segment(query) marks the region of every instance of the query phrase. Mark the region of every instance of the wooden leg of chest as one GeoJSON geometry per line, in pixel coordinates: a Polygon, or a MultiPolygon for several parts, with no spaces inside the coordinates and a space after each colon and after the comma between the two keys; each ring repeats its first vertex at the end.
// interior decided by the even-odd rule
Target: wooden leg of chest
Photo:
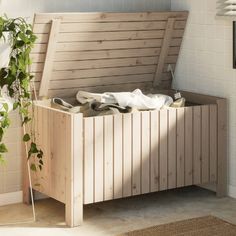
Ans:
{"type": "Polygon", "coordinates": [[[67,139],[72,141],[67,144],[71,147],[70,160],[66,160],[66,204],[65,202],[66,208],[66,224],[71,227],[75,227],[81,225],[83,220],[83,139],[82,135],[83,131],[83,118],[81,114],[76,114],[72,116],[71,123],[71,134],[69,134],[70,138],[67,139]]]}

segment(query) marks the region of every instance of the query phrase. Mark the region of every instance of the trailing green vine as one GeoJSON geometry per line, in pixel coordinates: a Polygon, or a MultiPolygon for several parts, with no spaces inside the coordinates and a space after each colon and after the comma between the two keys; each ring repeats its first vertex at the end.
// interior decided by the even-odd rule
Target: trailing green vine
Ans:
{"type": "MultiPolygon", "coordinates": [[[[30,53],[34,45],[36,38],[32,30],[32,26],[26,22],[23,18],[10,19],[4,16],[0,18],[0,41],[7,42],[10,46],[10,54],[9,63],[7,67],[0,68],[0,87],[3,91],[3,87],[7,91],[7,95],[14,100],[13,110],[19,109],[18,110],[22,118],[22,126],[27,125],[29,128],[32,121],[33,113],[30,109],[33,110],[32,99],[30,84],[33,78],[29,71],[29,67],[31,63],[30,57],[30,53]]],[[[31,170],[36,171],[38,167],[41,171],[43,164],[43,151],[37,147],[34,134],[31,127],[29,133],[24,133],[23,140],[29,148],[28,154],[28,158],[35,156],[38,164],[31,164],[31,170]]],[[[0,162],[5,162],[4,154],[8,151],[6,146],[3,141],[4,134],[10,125],[9,112],[9,107],[7,103],[3,103],[0,112],[0,162]]]]}

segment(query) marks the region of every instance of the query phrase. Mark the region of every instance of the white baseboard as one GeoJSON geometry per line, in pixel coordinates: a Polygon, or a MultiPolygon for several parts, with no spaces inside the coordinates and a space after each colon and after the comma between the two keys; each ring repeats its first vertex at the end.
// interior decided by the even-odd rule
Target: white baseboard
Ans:
{"type": "Polygon", "coordinates": [[[228,194],[230,197],[235,198],[236,198],[236,186],[229,185],[228,194]]]}
{"type": "Polygon", "coordinates": [[[22,203],[23,201],[23,192],[21,191],[16,191],[18,192],[14,192],[8,193],[0,194],[0,206],[9,205],[9,204],[22,203]]]}

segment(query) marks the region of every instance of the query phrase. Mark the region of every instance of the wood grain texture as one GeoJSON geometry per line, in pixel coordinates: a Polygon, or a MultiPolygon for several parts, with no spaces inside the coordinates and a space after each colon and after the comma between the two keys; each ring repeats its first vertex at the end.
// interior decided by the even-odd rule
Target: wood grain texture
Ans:
{"type": "Polygon", "coordinates": [[[141,175],[142,183],[141,189],[143,194],[150,192],[150,112],[142,112],[141,115],[141,137],[142,165],[141,175]]]}
{"type": "Polygon", "coordinates": [[[113,117],[111,116],[105,116],[104,119],[104,200],[109,200],[113,199],[113,170],[114,172],[113,165],[113,117]]]}
{"type": "Polygon", "coordinates": [[[122,114],[121,114],[114,116],[114,197],[115,199],[120,198],[123,196],[123,123],[122,114]]]}
{"type": "Polygon", "coordinates": [[[207,183],[209,182],[210,168],[210,154],[209,156],[210,148],[209,150],[210,144],[210,129],[209,110],[209,106],[202,106],[202,135],[201,139],[202,145],[201,143],[202,149],[202,184],[207,183]]]}
{"type": "Polygon", "coordinates": [[[177,146],[177,110],[175,109],[170,109],[168,112],[168,189],[171,189],[176,188],[177,184],[177,180],[176,175],[177,177],[177,171],[176,166],[177,168],[177,161],[176,163],[177,157],[177,152],[176,154],[177,146]]]}
{"type": "Polygon", "coordinates": [[[132,186],[132,141],[131,114],[124,114],[123,117],[123,197],[127,197],[132,195],[132,190],[131,192],[132,186]]]}
{"type": "Polygon", "coordinates": [[[185,131],[185,112],[184,108],[180,108],[178,109],[177,110],[177,187],[182,187],[184,186],[185,178],[185,137],[184,139],[185,131]]]}
{"type": "Polygon", "coordinates": [[[209,109],[210,109],[210,148],[210,182],[211,182],[215,183],[217,179],[217,134],[217,106],[215,105],[211,105],[209,109]]]}
{"type": "Polygon", "coordinates": [[[129,114],[122,114],[111,116],[83,118],[80,113],[74,115],[51,108],[42,102],[38,102],[35,112],[36,121],[35,125],[37,142],[43,148],[45,155],[45,167],[42,172],[33,175],[34,189],[39,191],[66,204],[66,221],[68,225],[73,226],[80,225],[83,219],[83,204],[87,204],[147,193],[203,183],[217,183],[217,196],[224,196],[226,189],[226,183],[227,177],[225,159],[227,157],[226,140],[222,137],[226,137],[226,100],[218,99],[216,104],[155,111],[136,112],[129,114]],[[40,187],[36,184],[41,178],[40,187]]]}
{"type": "Polygon", "coordinates": [[[104,190],[103,192],[104,187],[104,183],[103,179],[104,175],[104,164],[103,166],[104,160],[104,132],[103,117],[97,117],[94,121],[94,200],[95,202],[99,202],[104,200],[104,190]]]}
{"type": "Polygon", "coordinates": [[[192,107],[189,107],[185,108],[185,186],[189,186],[193,184],[193,142],[193,109],[192,107]]]}
{"type": "Polygon", "coordinates": [[[163,88],[170,87],[171,76],[165,71],[169,63],[175,68],[184,31],[188,14],[187,12],[152,12],[144,13],[101,13],[74,13],[70,16],[68,13],[56,14],[35,14],[34,31],[38,37],[37,41],[32,51],[32,57],[33,63],[31,67],[31,71],[37,74],[35,79],[38,83],[35,87],[39,87],[40,95],[45,96],[64,96],[59,91],[60,89],[81,88],[88,88],[93,91],[96,91],[96,87],[103,86],[109,86],[114,89],[114,85],[119,85],[125,81],[136,84],[136,87],[144,88],[138,82],[150,82],[150,88],[154,78],[159,80],[158,84],[163,88]],[[57,22],[61,21],[61,24],[51,28],[50,21],[57,22]],[[158,65],[159,69],[156,77],[154,74],[158,65]],[[135,80],[135,75],[142,75],[143,79],[140,77],[135,80]],[[116,77],[125,75],[125,79],[120,79],[116,77]],[[54,32],[54,27],[59,33],[55,36],[54,32]],[[83,80],[87,78],[90,80],[83,80]]]}
{"type": "Polygon", "coordinates": [[[84,121],[84,128],[83,126],[84,132],[84,204],[88,204],[94,202],[94,119],[92,118],[85,118],[84,121]]]}
{"type": "Polygon", "coordinates": [[[47,44],[47,49],[44,66],[41,83],[40,85],[39,96],[46,96],[48,95],[49,83],[53,67],[53,59],[55,51],[55,48],[57,40],[57,36],[59,32],[59,29],[61,21],[59,20],[55,20],[53,19],[51,24],[50,27],[50,33],[49,38],[47,44]]]}
{"type": "Polygon", "coordinates": [[[201,182],[201,107],[199,106],[197,106],[193,108],[193,183],[196,184],[200,184],[201,182]]]}
{"type": "Polygon", "coordinates": [[[141,114],[138,112],[136,112],[132,114],[132,160],[132,195],[137,195],[141,193],[141,169],[142,165],[141,144],[141,114]]]}
{"type": "Polygon", "coordinates": [[[157,67],[154,79],[154,86],[156,86],[160,84],[162,79],[161,76],[164,68],[165,58],[167,57],[169,48],[171,45],[173,30],[175,22],[175,18],[169,18],[167,22],[167,27],[166,25],[165,33],[162,44],[161,51],[158,64],[157,63],[157,67]]]}
{"type": "Polygon", "coordinates": [[[160,113],[160,119],[159,123],[160,127],[160,185],[159,189],[162,190],[166,190],[167,188],[168,181],[167,177],[168,161],[168,115],[167,110],[161,110],[160,113]]]}
{"type": "Polygon", "coordinates": [[[66,164],[66,223],[71,227],[75,227],[81,225],[83,221],[83,117],[81,114],[77,114],[67,118],[68,122],[67,123],[67,130],[71,130],[72,133],[67,132],[66,141],[66,145],[70,146],[71,154],[71,158],[67,159],[66,164]]]}
{"type": "Polygon", "coordinates": [[[217,180],[217,196],[219,197],[223,197],[227,195],[227,162],[228,154],[227,141],[228,137],[227,116],[227,103],[226,99],[219,99],[217,102],[218,123],[218,147],[218,160],[217,171],[218,175],[217,180]]]}
{"type": "Polygon", "coordinates": [[[149,115],[151,116],[150,125],[151,136],[150,137],[151,141],[150,148],[150,155],[151,163],[150,161],[151,178],[150,183],[151,181],[151,192],[153,192],[158,191],[159,187],[160,174],[159,167],[159,156],[160,142],[160,138],[159,115],[159,111],[154,111],[149,115]]]}
{"type": "MultiPolygon", "coordinates": [[[[98,117],[83,118],[80,114],[74,115],[58,111],[52,108],[38,106],[36,110],[36,134],[40,146],[45,147],[45,159],[46,167],[38,176],[34,176],[34,183],[43,176],[42,187],[34,187],[40,191],[66,204],[66,220],[68,225],[74,226],[82,223],[83,204],[87,204],[174,188],[211,182],[217,182],[217,195],[222,196],[226,195],[227,177],[227,108],[225,100],[209,96],[183,92],[182,94],[188,101],[200,104],[193,107],[166,109],[158,111],[148,111],[98,117]]],[[[121,91],[129,91],[138,87],[148,92],[155,91],[153,77],[161,87],[170,87],[171,78],[167,71],[168,63],[175,68],[188,14],[184,12],[164,13],[108,13],[36,14],[34,31],[39,37],[32,54],[34,62],[31,68],[36,77],[36,85],[39,90],[46,60],[50,58],[49,65],[50,82],[47,87],[49,96],[73,97],[79,88],[90,92],[121,91]],[[56,19],[61,21],[59,33],[50,57],[47,55],[50,26],[50,21],[56,19]]],[[[173,91],[166,91],[166,94],[173,95],[173,91]]]]}

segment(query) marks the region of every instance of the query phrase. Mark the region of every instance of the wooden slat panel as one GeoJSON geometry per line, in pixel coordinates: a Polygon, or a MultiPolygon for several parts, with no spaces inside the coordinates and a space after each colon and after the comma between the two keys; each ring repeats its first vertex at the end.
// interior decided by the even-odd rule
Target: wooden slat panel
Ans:
{"type": "MultiPolygon", "coordinates": [[[[110,49],[116,49],[137,48],[157,48],[161,46],[162,40],[160,39],[148,39],[146,40],[139,40],[131,41],[133,40],[113,41],[108,41],[88,42],[78,42],[80,43],[75,42],[61,43],[57,44],[56,49],[57,52],[83,51],[101,50],[110,49]]],[[[37,43],[34,49],[37,50],[37,43]]]]}
{"type": "Polygon", "coordinates": [[[156,71],[154,78],[154,86],[160,85],[161,80],[161,76],[163,72],[165,62],[165,58],[167,57],[170,45],[171,45],[172,40],[172,34],[175,22],[175,18],[169,18],[167,22],[166,31],[165,29],[164,39],[162,43],[161,51],[159,59],[157,66],[156,71]]]}
{"type": "MultiPolygon", "coordinates": [[[[139,49],[129,49],[109,50],[87,51],[81,51],[80,53],[76,52],[55,52],[54,61],[57,62],[66,61],[87,60],[103,59],[122,58],[137,57],[154,56],[158,56],[160,53],[160,48],[141,48],[139,49]]],[[[43,53],[38,54],[32,53],[31,56],[33,62],[36,63],[44,62],[45,58],[45,54],[43,53]]],[[[178,55],[180,48],[178,47],[171,47],[169,50],[169,56],[174,55],[178,55]]]]}
{"type": "Polygon", "coordinates": [[[146,65],[153,65],[157,63],[157,57],[142,57],[138,58],[116,59],[94,60],[83,61],[65,62],[56,62],[54,65],[53,70],[57,70],[61,71],[63,70],[82,69],[94,69],[98,68],[115,67],[129,66],[146,65]]]}
{"type": "MultiPolygon", "coordinates": [[[[58,36],[58,41],[59,43],[64,42],[70,42],[74,41],[79,42],[89,42],[101,40],[127,40],[148,39],[156,39],[163,38],[164,36],[164,30],[158,30],[160,31],[153,30],[149,30],[151,31],[132,31],[110,32],[106,32],[104,35],[104,32],[91,32],[69,33],[60,33],[58,36]]],[[[48,34],[36,34],[37,38],[36,43],[47,43],[48,39],[48,34]]],[[[183,36],[184,30],[180,29],[181,30],[174,30],[173,33],[173,37],[178,38],[183,36]]]]}
{"type": "MultiPolygon", "coordinates": [[[[131,58],[123,59],[125,58],[118,59],[90,60],[80,61],[82,60],[77,61],[55,62],[53,68],[53,70],[57,71],[83,69],[89,69],[108,68],[133,66],[142,65],[153,65],[157,63],[158,57],[140,57],[138,58],[131,58]]],[[[44,67],[44,63],[33,63],[31,66],[31,71],[34,72],[39,72],[43,71],[44,67]]],[[[167,57],[165,66],[166,65],[170,64],[175,65],[177,61],[177,56],[174,55],[172,56],[167,57]]]]}
{"type": "MultiPolygon", "coordinates": [[[[109,50],[87,51],[81,51],[80,53],[76,52],[55,52],[54,61],[57,62],[67,61],[88,60],[104,59],[121,58],[137,57],[154,56],[158,56],[160,53],[160,48],[140,48],[138,49],[129,49],[109,50]]],[[[44,62],[45,58],[45,54],[43,53],[38,54],[32,53],[31,56],[33,62],[36,63],[44,62]]],[[[171,47],[169,51],[169,56],[176,55],[174,56],[178,55],[180,47],[171,47]]]]}
{"type": "Polygon", "coordinates": [[[132,114],[132,142],[133,140],[132,147],[132,191],[132,195],[137,195],[141,193],[141,148],[141,114],[137,112],[132,114]]]}
{"type": "MultiPolygon", "coordinates": [[[[111,85],[105,86],[99,86],[83,87],[82,89],[85,91],[92,92],[96,92],[100,93],[109,91],[112,92],[119,91],[126,92],[131,91],[138,88],[145,92],[150,91],[150,90],[152,87],[152,83],[148,82],[144,82],[146,83],[136,83],[118,84],[114,85],[110,86],[111,85]]],[[[75,96],[80,88],[78,87],[79,88],[67,89],[63,88],[65,89],[51,90],[49,91],[49,95],[50,97],[54,97],[58,95],[58,94],[63,98],[68,98],[75,97],[75,96]]]]}
{"type": "Polygon", "coordinates": [[[193,108],[193,183],[196,184],[200,184],[201,182],[201,107],[199,106],[197,106],[193,108]]]}
{"type": "MultiPolygon", "coordinates": [[[[104,199],[103,193],[104,185],[103,186],[104,180],[103,176],[104,170],[103,171],[104,164],[104,145],[103,141],[104,141],[103,137],[104,137],[103,133],[104,129],[103,124],[103,117],[96,117],[94,120],[94,201],[96,202],[103,201],[104,199]]],[[[89,147],[92,148],[92,147],[93,146],[89,147]]]]}
{"type": "Polygon", "coordinates": [[[62,202],[65,202],[65,168],[64,168],[66,164],[65,158],[67,154],[66,152],[67,150],[62,146],[65,144],[62,138],[61,137],[63,136],[65,128],[65,122],[62,122],[65,118],[63,114],[57,113],[58,114],[53,114],[53,135],[50,137],[54,140],[50,142],[52,146],[51,145],[53,156],[53,157],[50,162],[51,170],[51,175],[50,173],[51,179],[51,193],[50,195],[54,198],[62,202]]]}
{"type": "MultiPolygon", "coordinates": [[[[71,170],[70,175],[73,180],[67,179],[66,185],[70,185],[70,189],[72,196],[70,196],[70,204],[66,203],[66,214],[68,210],[68,207],[71,212],[71,217],[70,215],[71,222],[70,226],[72,227],[77,226],[82,224],[83,220],[83,116],[80,114],[74,114],[72,117],[73,122],[72,127],[73,133],[71,147],[73,153],[71,154],[73,155],[72,162],[70,163],[72,172],[71,170]]],[[[66,194],[66,199],[68,195],[69,194],[66,194]]],[[[67,215],[66,217],[66,222],[67,220],[67,215]]],[[[68,190],[65,191],[68,193],[68,190]]]]}
{"type": "Polygon", "coordinates": [[[42,171],[33,172],[32,174],[33,188],[61,202],[66,203],[68,199],[66,192],[68,188],[67,189],[66,183],[72,181],[70,175],[70,169],[66,160],[72,158],[73,153],[71,149],[73,144],[71,129],[73,121],[71,115],[67,113],[51,110],[43,107],[39,107],[35,106],[35,123],[37,143],[44,152],[44,166],[42,171]]]}
{"type": "Polygon", "coordinates": [[[48,95],[49,83],[50,80],[53,67],[53,60],[56,47],[55,41],[56,43],[57,39],[57,36],[59,32],[60,22],[61,24],[60,20],[52,20],[52,24],[50,26],[50,33],[49,40],[47,45],[47,49],[44,66],[42,72],[42,77],[40,85],[39,94],[39,96],[46,96],[48,95]]]}
{"type": "Polygon", "coordinates": [[[150,113],[151,117],[151,122],[150,126],[151,136],[150,156],[151,160],[151,167],[150,165],[151,173],[151,180],[150,178],[151,184],[151,192],[154,192],[159,190],[159,141],[160,143],[159,136],[159,112],[157,111],[153,111],[150,113]]]}
{"type": "MultiPolygon", "coordinates": [[[[148,22],[106,22],[102,23],[98,22],[92,23],[85,22],[87,23],[73,23],[67,24],[65,23],[61,24],[60,28],[60,32],[68,33],[77,32],[106,32],[123,31],[144,30],[161,30],[165,29],[166,25],[166,21],[152,21],[148,22]]],[[[40,34],[44,34],[49,32],[50,28],[50,24],[34,24],[34,32],[40,34]]],[[[174,29],[183,29],[185,26],[186,22],[184,21],[176,21],[174,29]]]]}
{"type": "Polygon", "coordinates": [[[227,174],[228,176],[227,167],[227,158],[228,154],[227,150],[227,132],[228,128],[227,123],[227,100],[225,99],[218,99],[217,102],[217,106],[218,124],[217,129],[218,133],[217,137],[218,137],[217,145],[218,149],[217,178],[217,196],[219,197],[223,197],[227,196],[227,174]]]}
{"type": "Polygon", "coordinates": [[[142,132],[141,142],[142,148],[141,146],[142,156],[142,176],[141,174],[142,180],[142,185],[141,187],[143,195],[145,193],[151,192],[150,191],[150,112],[142,112],[141,115],[141,121],[142,127],[141,134],[142,132]]]}
{"type": "Polygon", "coordinates": [[[63,71],[57,72],[53,72],[52,75],[52,80],[66,79],[67,78],[74,79],[72,78],[78,79],[83,78],[108,76],[123,75],[137,74],[152,73],[155,71],[155,66],[150,65],[152,66],[144,66],[130,67],[114,68],[103,68],[99,69],[79,70],[63,71]]]}
{"type": "Polygon", "coordinates": [[[114,168],[114,197],[115,199],[120,198],[122,197],[123,191],[123,158],[122,135],[123,123],[122,119],[122,115],[121,114],[119,115],[114,116],[114,168]]]}
{"type": "Polygon", "coordinates": [[[94,122],[93,118],[85,118],[84,121],[84,204],[94,203],[94,128],[94,122]]]}
{"type": "Polygon", "coordinates": [[[158,189],[162,190],[166,190],[168,181],[167,178],[167,171],[168,149],[168,135],[167,130],[168,132],[168,126],[167,121],[168,119],[167,110],[161,110],[160,113],[160,188],[158,189]]]}
{"type": "MultiPolygon", "coordinates": [[[[39,114],[38,120],[39,124],[38,128],[40,128],[39,133],[41,143],[40,148],[42,148],[42,149],[44,153],[44,160],[43,158],[44,165],[39,175],[41,179],[39,179],[39,183],[42,190],[43,188],[43,192],[47,193],[51,191],[51,182],[50,175],[53,162],[53,160],[51,163],[51,159],[52,155],[50,145],[51,145],[50,134],[50,118],[51,116],[50,111],[47,110],[42,108],[38,108],[38,116],[39,114]]],[[[62,193],[59,197],[61,201],[65,200],[65,195],[63,190],[62,193]]],[[[70,131],[67,132],[70,133],[70,131]]]]}
{"type": "MultiPolygon", "coordinates": [[[[69,52],[78,51],[76,52],[85,51],[101,50],[116,49],[125,49],[146,48],[160,48],[162,44],[162,39],[149,39],[145,40],[137,40],[131,41],[133,40],[115,41],[108,41],[86,42],[76,42],[58,43],[55,50],[58,52],[69,52]]],[[[47,49],[47,44],[35,44],[33,50],[32,48],[32,53],[45,53],[47,49]]],[[[181,44],[182,40],[178,38],[171,40],[170,45],[172,47],[179,47],[181,44]]]]}
{"type": "Polygon", "coordinates": [[[185,184],[186,186],[194,184],[193,183],[193,108],[191,107],[187,107],[189,108],[185,108],[185,184]]]}
{"type": "Polygon", "coordinates": [[[168,112],[168,189],[171,189],[176,187],[177,186],[176,171],[176,164],[177,166],[176,159],[176,145],[177,129],[176,131],[177,110],[175,109],[170,109],[168,112]]]}
{"type": "Polygon", "coordinates": [[[51,81],[49,88],[53,89],[70,88],[81,87],[79,88],[93,86],[95,81],[97,85],[101,85],[101,86],[105,85],[133,83],[144,82],[151,82],[153,77],[153,74],[142,74],[140,75],[136,75],[118,76],[108,77],[92,78],[72,80],[65,80],[51,81]]]}
{"type": "MultiPolygon", "coordinates": [[[[95,79],[101,77],[109,77],[114,81],[113,76],[144,74],[151,74],[156,71],[150,66],[157,68],[157,64],[162,65],[160,71],[161,75],[160,84],[160,88],[169,88],[171,84],[171,76],[166,70],[168,64],[171,64],[175,69],[188,14],[185,12],[171,12],[165,13],[164,20],[157,20],[163,18],[162,13],[155,12],[155,20],[148,20],[151,13],[140,13],[145,19],[141,20],[139,13],[125,13],[123,17],[136,20],[128,21],[120,18],[124,13],[110,13],[108,18],[113,20],[102,19],[95,13],[89,13],[91,21],[86,22],[87,17],[81,13],[75,13],[70,16],[63,13],[56,15],[52,14],[44,15],[40,14],[41,20],[45,17],[55,21],[60,20],[61,24],[59,28],[59,32],[54,51],[52,76],[47,77],[53,80],[66,80],[61,84],[60,82],[50,83],[51,87],[49,92],[50,96],[54,94],[61,89],[69,89],[73,86],[83,88],[87,87],[94,92],[97,86],[106,86],[111,85],[113,90],[113,84],[123,84],[122,80],[118,80],[114,82],[103,81],[95,79]],[[172,37],[165,55],[159,60],[161,49],[167,40],[164,40],[167,24],[172,18],[173,23],[172,37]],[[81,78],[91,78],[87,86],[86,82],[81,86],[80,81],[67,81],[73,79],[77,80],[81,78]],[[74,18],[77,21],[69,21],[74,18]],[[138,14],[138,18],[133,17],[138,14]],[[64,19],[69,20],[64,23],[64,19]],[[92,85],[92,78],[94,80],[92,85]]],[[[32,57],[35,63],[31,67],[31,71],[36,74],[36,81],[41,81],[41,73],[44,67],[45,55],[48,45],[50,25],[50,21],[46,20],[45,23],[36,23],[39,15],[36,15],[34,25],[34,31],[39,37],[32,51],[32,57]]],[[[135,81],[137,87],[140,82],[152,82],[145,76],[144,80],[135,81]]],[[[130,79],[127,83],[134,83],[130,79]]]]}
{"type": "Polygon", "coordinates": [[[109,200],[113,199],[113,116],[105,116],[104,119],[104,200],[109,200]]]}
{"type": "MultiPolygon", "coordinates": [[[[154,22],[123,22],[125,23],[119,22],[114,22],[96,23],[98,22],[92,23],[75,23],[65,24],[67,23],[62,24],[60,28],[60,32],[68,33],[77,32],[104,32],[121,31],[142,30],[144,30],[165,29],[166,25],[166,21],[158,21],[154,22]]],[[[50,28],[50,24],[35,24],[34,27],[34,32],[37,33],[48,33],[50,28]]]]}
{"type": "Polygon", "coordinates": [[[90,13],[88,12],[84,13],[80,12],[79,14],[77,13],[44,13],[40,13],[36,15],[35,19],[35,23],[49,23],[52,18],[59,19],[60,19],[64,22],[116,22],[117,20],[126,22],[127,21],[160,21],[167,20],[170,16],[172,17],[176,17],[186,19],[188,15],[188,11],[176,12],[173,11],[169,12],[148,12],[126,13],[102,13],[104,12],[90,13]]]}
{"type": "Polygon", "coordinates": [[[209,172],[210,166],[209,161],[209,144],[210,146],[209,139],[209,133],[210,129],[209,124],[209,107],[207,104],[206,106],[202,106],[202,135],[201,139],[202,143],[202,183],[208,183],[209,181],[209,172]]]}
{"type": "Polygon", "coordinates": [[[210,182],[216,182],[217,178],[217,106],[215,105],[210,105],[210,143],[210,182]]]}
{"type": "Polygon", "coordinates": [[[131,196],[132,192],[132,148],[132,141],[131,114],[126,114],[124,115],[123,116],[123,197],[126,197],[131,196]]]}
{"type": "Polygon", "coordinates": [[[184,108],[180,108],[178,109],[177,110],[177,187],[181,187],[184,186],[185,170],[185,147],[184,139],[185,129],[185,112],[184,108]]]}

